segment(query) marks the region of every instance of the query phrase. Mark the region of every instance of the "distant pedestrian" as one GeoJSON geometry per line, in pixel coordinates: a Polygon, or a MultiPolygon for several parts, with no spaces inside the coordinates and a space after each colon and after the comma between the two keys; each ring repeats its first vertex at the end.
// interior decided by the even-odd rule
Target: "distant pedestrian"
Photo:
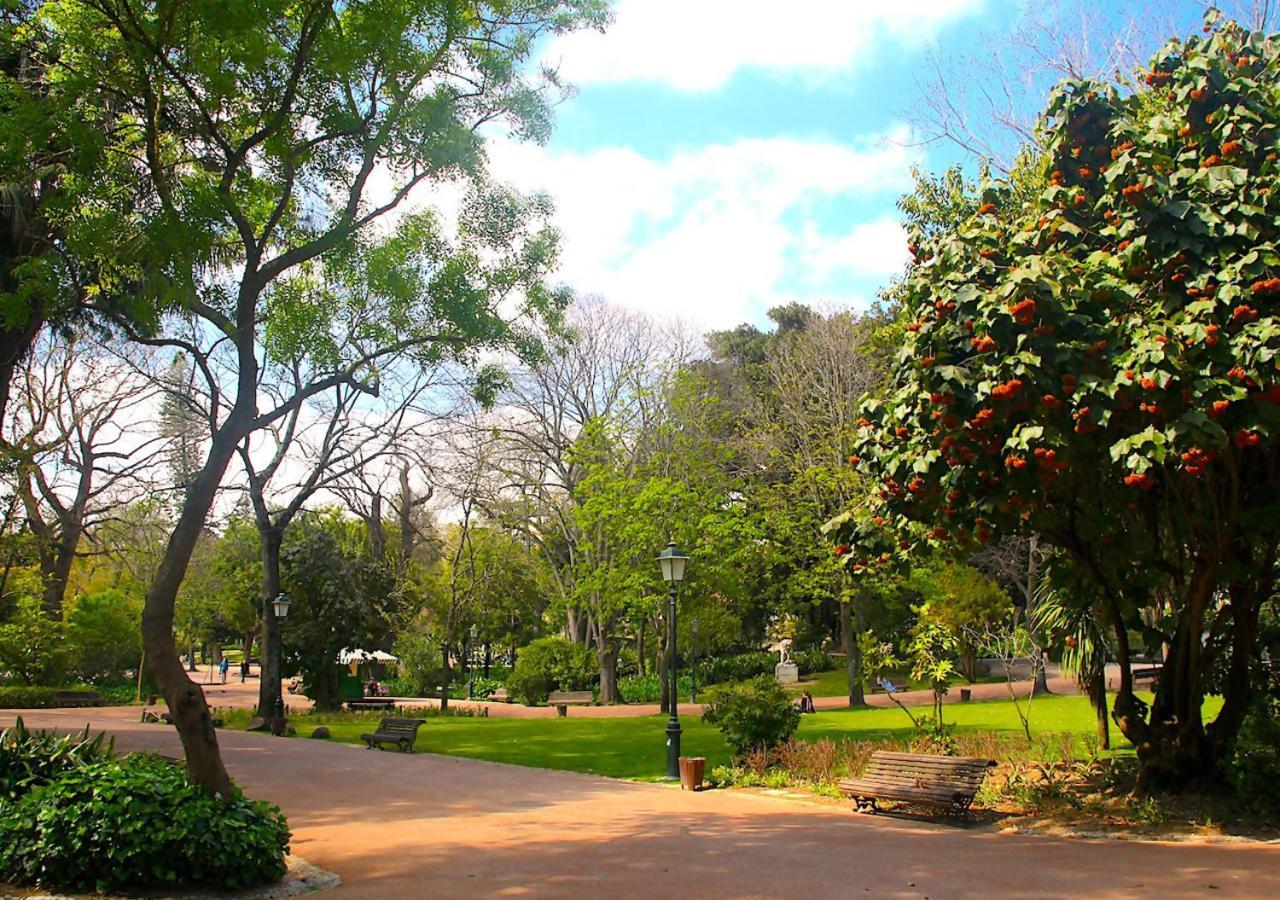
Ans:
{"type": "Polygon", "coordinates": [[[223,657],[219,665],[219,670],[221,678],[221,683],[226,684],[229,668],[229,660],[225,657],[223,657]]]}
{"type": "Polygon", "coordinates": [[[240,668],[241,682],[245,683],[249,674],[250,668],[250,664],[247,656],[242,662],[240,668]]]}
{"type": "Polygon", "coordinates": [[[816,709],[814,705],[812,694],[807,690],[802,692],[799,702],[799,709],[802,714],[815,713],[816,709]]]}

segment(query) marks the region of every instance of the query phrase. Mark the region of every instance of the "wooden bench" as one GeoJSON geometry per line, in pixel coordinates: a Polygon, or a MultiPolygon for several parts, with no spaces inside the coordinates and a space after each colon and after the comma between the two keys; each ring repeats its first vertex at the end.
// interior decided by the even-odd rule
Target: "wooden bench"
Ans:
{"type": "Polygon", "coordinates": [[[395,699],[388,697],[365,697],[346,701],[348,709],[352,711],[371,710],[391,710],[395,708],[395,699]]]}
{"type": "Polygon", "coordinates": [[[862,778],[841,780],[838,784],[841,791],[855,800],[857,812],[876,813],[878,799],[945,807],[949,813],[960,814],[967,812],[989,769],[997,763],[989,759],[936,756],[885,751],[874,751],[862,778]]]}
{"type": "Polygon", "coordinates": [[[1162,670],[1162,666],[1152,666],[1143,668],[1131,669],[1131,676],[1134,681],[1147,680],[1155,681],[1160,675],[1162,670]]]}
{"type": "Polygon", "coordinates": [[[492,692],[487,699],[493,702],[498,702],[511,703],[511,698],[507,689],[501,688],[492,692]]]}
{"type": "Polygon", "coordinates": [[[412,753],[417,731],[425,720],[416,718],[388,717],[382,719],[376,732],[362,734],[361,739],[367,743],[369,749],[381,748],[384,743],[395,743],[401,752],[412,753]]]}
{"type": "Polygon", "coordinates": [[[574,705],[588,706],[594,704],[594,696],[592,691],[582,691],[574,692],[556,691],[549,694],[546,704],[557,707],[559,717],[567,717],[567,706],[574,705]]]}
{"type": "Polygon", "coordinates": [[[66,690],[54,692],[54,701],[57,707],[90,707],[103,706],[105,702],[99,693],[93,691],[66,690]]]}

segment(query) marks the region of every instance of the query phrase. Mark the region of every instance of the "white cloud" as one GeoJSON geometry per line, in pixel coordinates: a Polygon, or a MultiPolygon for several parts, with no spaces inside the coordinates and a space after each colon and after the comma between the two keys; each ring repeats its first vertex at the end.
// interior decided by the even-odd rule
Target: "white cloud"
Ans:
{"type": "Polygon", "coordinates": [[[605,34],[577,31],[554,40],[543,55],[543,63],[556,68],[572,83],[643,81],[663,83],[680,90],[712,90],[725,84],[739,69],[750,69],[820,79],[845,74],[887,44],[919,44],[930,40],[940,26],[979,9],[985,0],[900,0],[884,3],[867,0],[817,0],[791,5],[766,0],[618,0],[615,21],[605,34]]]}
{"type": "Polygon", "coordinates": [[[867,290],[831,291],[830,283],[852,283],[848,276],[885,280],[902,265],[903,244],[895,222],[882,214],[886,201],[910,186],[909,167],[918,158],[902,130],[853,148],[830,141],[788,138],[750,139],[683,150],[664,160],[652,160],[630,149],[608,148],[579,153],[551,151],[531,145],[497,141],[490,146],[493,174],[526,190],[547,190],[557,203],[557,222],[565,235],[560,276],[580,293],[599,294],[614,302],[662,316],[677,316],[703,326],[724,327],[758,317],[759,311],[788,299],[834,300],[849,303],[871,299],[867,290]],[[861,222],[849,210],[871,199],[875,219],[861,222]]]}
{"type": "Polygon", "coordinates": [[[832,239],[822,236],[811,223],[806,225],[803,242],[805,264],[812,279],[817,283],[824,283],[831,278],[849,274],[885,278],[901,271],[907,261],[907,232],[902,223],[894,217],[887,216],[856,225],[846,234],[832,239]]]}

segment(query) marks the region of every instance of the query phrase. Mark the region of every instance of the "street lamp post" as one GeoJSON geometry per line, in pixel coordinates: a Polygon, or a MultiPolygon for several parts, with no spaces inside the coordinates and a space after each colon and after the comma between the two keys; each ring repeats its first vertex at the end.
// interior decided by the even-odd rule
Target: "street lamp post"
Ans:
{"type": "Polygon", "coordinates": [[[276,672],[278,680],[275,691],[274,714],[272,724],[272,733],[276,736],[283,735],[285,728],[285,718],[283,699],[283,623],[287,617],[291,601],[282,591],[272,602],[273,609],[277,624],[275,638],[275,652],[277,665],[276,672]]]}
{"type": "Polygon", "coordinates": [[[469,641],[467,649],[466,657],[468,668],[468,690],[467,699],[472,701],[474,694],[474,649],[478,633],[478,629],[476,625],[472,624],[469,630],[469,641]]]}
{"type": "Polygon", "coordinates": [[[670,542],[658,555],[663,579],[669,585],[667,622],[668,626],[669,672],[670,681],[669,702],[670,715],[666,729],[667,765],[667,780],[679,780],[681,729],[678,717],[678,685],[676,661],[676,638],[677,586],[683,579],[689,556],[678,548],[674,542],[670,542]]]}

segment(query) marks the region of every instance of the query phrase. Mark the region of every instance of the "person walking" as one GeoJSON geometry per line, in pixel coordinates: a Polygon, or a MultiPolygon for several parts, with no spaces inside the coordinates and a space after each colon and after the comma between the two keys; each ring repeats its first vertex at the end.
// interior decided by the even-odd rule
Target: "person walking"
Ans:
{"type": "Polygon", "coordinates": [[[241,682],[245,683],[249,674],[250,669],[250,665],[247,655],[242,662],[240,668],[241,682]]]}
{"type": "Polygon", "coordinates": [[[227,676],[229,669],[229,661],[224,655],[219,665],[219,670],[221,678],[221,682],[225,684],[227,680],[227,676]]]}

